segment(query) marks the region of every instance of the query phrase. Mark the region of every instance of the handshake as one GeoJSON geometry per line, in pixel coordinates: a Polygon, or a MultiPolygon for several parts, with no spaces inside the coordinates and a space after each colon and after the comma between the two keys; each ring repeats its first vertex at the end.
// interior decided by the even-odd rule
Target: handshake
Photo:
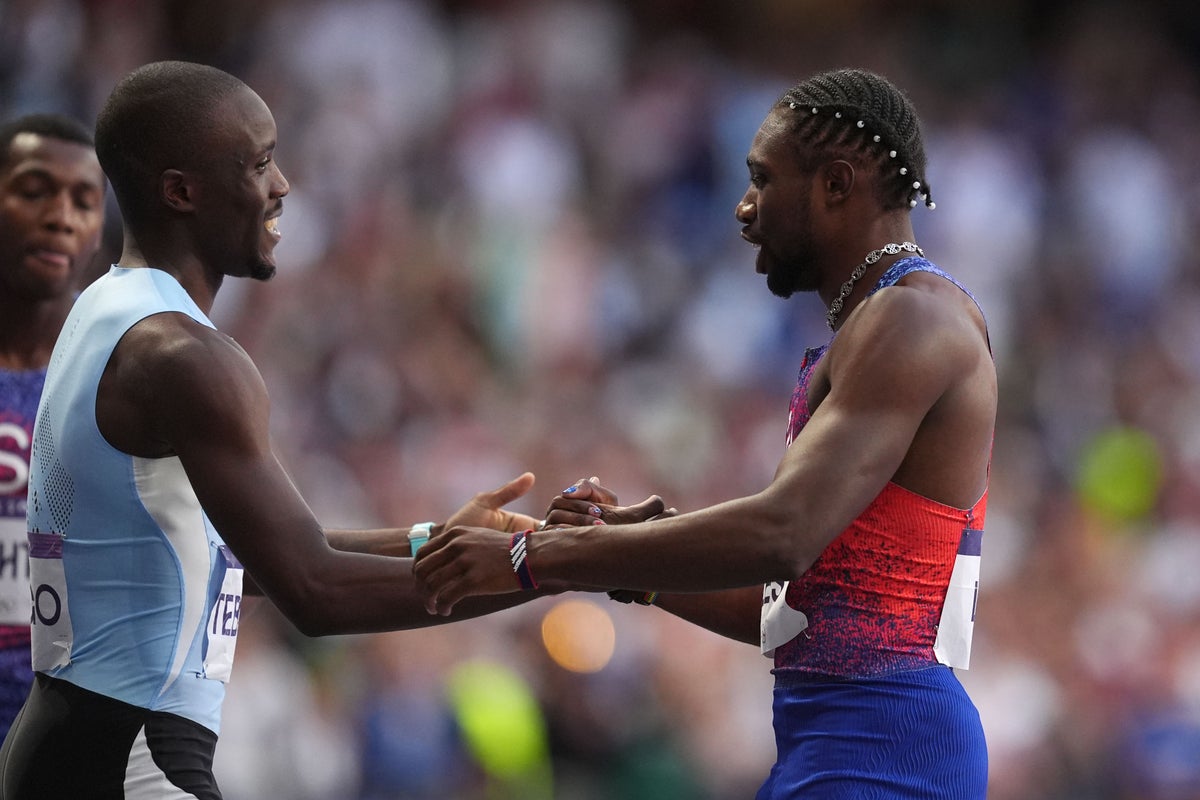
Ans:
{"type": "Polygon", "coordinates": [[[529,554],[542,532],[559,531],[571,536],[597,533],[596,526],[636,524],[674,516],[678,513],[655,494],[631,506],[619,506],[616,494],[599,484],[599,478],[581,479],[552,499],[543,520],[504,510],[504,506],[525,494],[533,486],[534,476],[528,472],[498,489],[478,494],[447,520],[441,531],[433,530],[429,541],[419,548],[412,568],[429,613],[448,615],[455,603],[466,597],[537,589],[549,595],[571,589],[606,589],[613,600],[651,605],[655,592],[574,585],[567,581],[538,581],[529,554]]]}

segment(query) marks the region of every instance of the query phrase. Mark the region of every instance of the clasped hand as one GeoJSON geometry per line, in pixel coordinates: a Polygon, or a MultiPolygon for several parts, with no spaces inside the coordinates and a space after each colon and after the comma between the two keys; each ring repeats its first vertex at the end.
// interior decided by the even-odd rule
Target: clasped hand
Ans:
{"type": "MultiPolygon", "coordinates": [[[[485,520],[458,512],[448,523],[444,531],[434,536],[422,547],[414,561],[413,570],[428,613],[445,616],[450,614],[455,604],[466,597],[516,592],[522,590],[513,566],[510,548],[514,531],[534,529],[531,538],[537,537],[540,526],[529,517],[502,512],[493,504],[494,498],[481,500],[477,497],[480,507],[490,506],[495,516],[485,520]],[[528,526],[515,528],[514,523],[528,526]]],[[[552,499],[546,514],[544,528],[592,527],[596,525],[640,522],[675,513],[674,509],[667,509],[659,496],[651,496],[636,505],[619,507],[616,495],[593,478],[578,481],[552,499]]],[[[536,558],[530,560],[530,571],[543,593],[557,593],[572,587],[549,576],[538,576],[536,558]]],[[[527,491],[527,486],[503,502],[508,502],[527,491]]]]}

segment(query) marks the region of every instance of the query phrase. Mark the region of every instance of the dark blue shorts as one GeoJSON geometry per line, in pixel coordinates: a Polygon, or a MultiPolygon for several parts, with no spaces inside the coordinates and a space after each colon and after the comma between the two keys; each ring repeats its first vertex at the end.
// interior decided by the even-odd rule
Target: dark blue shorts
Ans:
{"type": "Polygon", "coordinates": [[[26,699],[33,682],[30,647],[27,642],[16,646],[0,648],[0,742],[4,738],[26,699]]]}
{"type": "Polygon", "coordinates": [[[861,679],[843,679],[814,676],[777,676],[773,708],[778,760],[755,800],[985,800],[987,784],[987,751],[978,711],[949,667],[937,666],[926,669],[861,679]]]}

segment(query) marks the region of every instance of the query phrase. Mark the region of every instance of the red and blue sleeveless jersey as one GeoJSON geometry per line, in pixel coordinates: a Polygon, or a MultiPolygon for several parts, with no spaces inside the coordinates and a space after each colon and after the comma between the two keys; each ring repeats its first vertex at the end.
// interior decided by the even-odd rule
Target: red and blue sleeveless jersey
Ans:
{"type": "MultiPolygon", "coordinates": [[[[781,588],[787,605],[807,617],[807,628],[774,648],[775,673],[803,673],[847,677],[865,677],[926,667],[939,662],[961,667],[935,646],[957,560],[979,556],[987,503],[987,492],[969,509],[954,508],[932,500],[889,482],[867,508],[832,542],[805,573],[781,588]]],[[[828,350],[828,344],[806,351],[791,402],[787,442],[789,446],[810,419],[808,384],[814,368],[828,350]]],[[[913,270],[934,272],[962,286],[925,259],[908,257],[891,266],[872,291],[891,285],[913,270]]],[[[976,584],[967,588],[967,615],[973,619],[976,584]]],[[[970,620],[959,619],[954,626],[966,625],[966,647],[969,652],[970,620]]]]}

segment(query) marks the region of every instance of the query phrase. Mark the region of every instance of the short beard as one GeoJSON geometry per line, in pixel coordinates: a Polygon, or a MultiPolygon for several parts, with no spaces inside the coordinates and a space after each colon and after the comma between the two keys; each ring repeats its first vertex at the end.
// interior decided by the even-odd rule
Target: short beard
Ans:
{"type": "Polygon", "coordinates": [[[792,275],[778,272],[772,272],[767,275],[766,284],[771,293],[780,298],[789,299],[796,290],[795,283],[792,275]]]}
{"type": "Polygon", "coordinates": [[[790,298],[795,292],[813,292],[819,288],[811,272],[804,269],[801,264],[806,262],[803,258],[790,262],[787,266],[768,271],[767,278],[767,287],[775,295],[785,299],[790,298]]]}
{"type": "Polygon", "coordinates": [[[276,273],[276,266],[274,265],[260,262],[252,266],[248,276],[253,280],[264,282],[272,279],[276,273]]]}

